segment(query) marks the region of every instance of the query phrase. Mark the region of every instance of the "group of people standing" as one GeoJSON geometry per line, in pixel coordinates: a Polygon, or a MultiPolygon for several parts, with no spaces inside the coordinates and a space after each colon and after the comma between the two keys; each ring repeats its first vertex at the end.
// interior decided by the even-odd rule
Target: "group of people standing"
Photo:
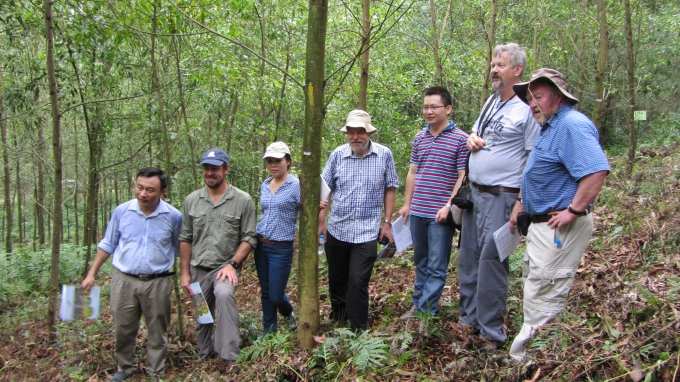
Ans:
{"type": "MultiPolygon", "coordinates": [[[[525,346],[537,329],[561,313],[593,228],[591,207],[610,169],[592,122],[572,107],[579,101],[567,91],[565,76],[553,69],[537,69],[528,82],[520,83],[527,61],[525,52],[515,43],[496,46],[490,72],[495,93],[487,100],[469,135],[448,118],[452,110],[452,97],[444,87],[433,87],[425,90],[422,109],[427,125],[415,135],[405,185],[404,204],[397,212],[409,226],[414,246],[415,281],[410,306],[400,319],[437,314],[449,264],[455,227],[447,222],[452,200],[468,176],[472,208],[463,211],[458,272],[460,283],[459,328],[481,340],[486,351],[494,351],[508,340],[504,321],[510,277],[508,259],[500,260],[492,234],[507,223],[514,234],[520,213],[528,214],[529,225],[523,273],[524,299],[524,322],[509,351],[517,361],[525,357],[525,346]]],[[[275,142],[268,146],[263,158],[270,175],[260,186],[262,214],[257,225],[252,197],[226,182],[230,157],[221,149],[209,149],[200,161],[206,186],[188,195],[181,213],[161,199],[167,187],[167,174],[156,168],[141,169],[136,177],[136,198],[116,207],[92,266],[81,286],[89,290],[101,265],[112,255],[115,269],[111,289],[111,306],[116,336],[115,352],[120,366],[112,380],[124,380],[137,371],[134,349],[140,317],[144,314],[148,328],[147,359],[150,374],[164,375],[171,296],[170,270],[176,256],[181,257],[180,285],[192,295],[191,282],[198,282],[215,318],[215,324],[197,325],[196,337],[202,360],[219,355],[228,369],[233,366],[239,351],[238,310],[234,296],[244,259],[253,249],[261,290],[264,335],[277,330],[279,313],[293,331],[298,327],[292,304],[285,292],[293,261],[295,228],[300,204],[300,183],[289,171],[292,153],[283,142],[275,142]]],[[[353,110],[340,130],[347,135],[347,143],[333,150],[321,174],[332,195],[319,203],[319,233],[325,236],[331,306],[330,319],[360,331],[368,328],[369,284],[380,238],[393,242],[391,226],[399,183],[391,150],[370,139],[377,131],[367,111],[353,110]]]]}

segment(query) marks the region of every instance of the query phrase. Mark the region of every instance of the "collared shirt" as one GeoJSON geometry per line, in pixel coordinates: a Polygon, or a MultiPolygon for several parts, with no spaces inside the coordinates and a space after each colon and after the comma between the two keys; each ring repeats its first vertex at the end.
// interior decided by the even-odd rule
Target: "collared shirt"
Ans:
{"type": "Polygon", "coordinates": [[[535,120],[528,105],[515,96],[504,102],[500,102],[500,97],[491,96],[485,104],[483,111],[495,99],[494,104],[490,106],[486,116],[479,116],[472,130],[485,140],[485,144],[482,149],[472,153],[469,160],[469,180],[478,184],[489,186],[500,186],[520,188],[522,172],[528,156],[527,151],[531,151],[540,133],[541,128],[535,120]],[[481,131],[483,125],[487,125],[482,136],[481,131]],[[483,122],[482,117],[486,118],[483,122]]]}
{"type": "Polygon", "coordinates": [[[398,188],[398,182],[392,153],[387,147],[371,141],[368,152],[361,158],[354,154],[349,144],[342,145],[334,150],[331,154],[322,173],[322,177],[329,187],[332,193],[332,203],[327,228],[331,235],[341,241],[356,244],[376,240],[379,232],[385,192],[386,188],[398,188]]]}
{"type": "Polygon", "coordinates": [[[609,171],[610,167],[605,154],[599,144],[598,133],[593,123],[584,115],[574,109],[571,105],[565,104],[557,112],[544,126],[524,169],[521,189],[524,208],[531,216],[566,209],[572,201],[578,188],[579,181],[586,176],[604,170],[609,171]]]}
{"type": "Polygon", "coordinates": [[[179,256],[179,244],[178,239],[183,215],[176,209],[160,199],[156,210],[147,217],[141,210],[137,200],[133,199],[116,207],[109,221],[104,238],[99,242],[98,247],[113,256],[112,265],[121,272],[138,275],[154,274],[166,272],[172,267],[175,257],[179,256]]]}
{"type": "Polygon", "coordinates": [[[283,184],[282,183],[273,195],[271,191],[271,182],[274,177],[270,177],[262,183],[260,193],[260,204],[262,207],[263,213],[256,227],[257,234],[274,241],[293,241],[296,228],[296,222],[300,205],[300,184],[298,179],[292,175],[288,175],[283,184]]]}
{"type": "Polygon", "coordinates": [[[206,187],[196,190],[187,197],[184,204],[184,212],[179,240],[192,243],[192,250],[191,265],[213,269],[218,268],[233,256],[241,242],[248,241],[254,248],[257,242],[255,227],[255,208],[249,194],[229,184],[228,191],[214,206],[206,187]]]}
{"type": "Polygon", "coordinates": [[[435,138],[431,133],[429,124],[423,129],[417,133],[413,141],[410,162],[417,165],[415,185],[410,208],[410,213],[416,216],[428,218],[435,218],[438,211],[450,201],[453,189],[458,178],[458,170],[465,169],[466,160],[468,152],[466,145],[468,134],[457,128],[455,124],[451,121],[435,138]]]}

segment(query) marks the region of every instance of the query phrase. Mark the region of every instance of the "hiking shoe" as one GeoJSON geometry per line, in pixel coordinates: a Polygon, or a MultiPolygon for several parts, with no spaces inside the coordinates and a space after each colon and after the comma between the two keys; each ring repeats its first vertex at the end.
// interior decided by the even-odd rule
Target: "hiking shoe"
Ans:
{"type": "Polygon", "coordinates": [[[409,319],[416,313],[416,309],[417,309],[415,304],[412,304],[409,309],[405,313],[401,315],[399,319],[402,321],[405,321],[409,319]]]}
{"type": "Polygon", "coordinates": [[[123,381],[127,379],[135,373],[128,373],[124,371],[118,371],[111,379],[111,381],[123,381]]]}
{"type": "Polygon", "coordinates": [[[288,321],[290,330],[291,331],[293,332],[297,330],[298,326],[298,324],[296,318],[292,312],[286,319],[288,321]]]}

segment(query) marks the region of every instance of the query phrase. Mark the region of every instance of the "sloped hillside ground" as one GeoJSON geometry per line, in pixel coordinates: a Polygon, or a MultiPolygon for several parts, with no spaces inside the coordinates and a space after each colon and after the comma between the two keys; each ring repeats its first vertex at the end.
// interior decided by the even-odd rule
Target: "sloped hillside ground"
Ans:
{"type": "MultiPolygon", "coordinates": [[[[328,317],[329,306],[325,268],[321,267],[321,331],[317,350],[298,349],[295,335],[283,328],[276,334],[257,341],[261,329],[259,288],[252,259],[245,268],[237,295],[241,313],[242,354],[237,368],[225,372],[217,359],[201,363],[196,350],[189,298],[183,297],[185,340],[179,339],[177,315],[173,314],[166,380],[216,381],[221,380],[288,380],[317,381],[335,380],[404,381],[524,381],[585,380],[680,381],[680,219],[676,216],[680,208],[680,148],[675,145],[670,147],[639,150],[634,175],[625,175],[625,163],[619,157],[612,160],[613,168],[595,208],[596,232],[581,265],[564,313],[555,321],[542,328],[532,343],[527,362],[518,365],[508,358],[508,345],[494,352],[480,351],[483,343],[452,326],[458,319],[457,253],[453,253],[440,316],[433,318],[412,319],[405,323],[398,320],[409,304],[414,272],[411,252],[376,265],[371,284],[370,330],[358,336],[343,328],[334,328],[328,317]]],[[[59,323],[59,343],[49,345],[44,327],[47,301],[42,295],[4,304],[0,312],[0,378],[7,380],[57,381],[62,380],[106,380],[116,371],[113,350],[112,322],[108,308],[108,288],[104,287],[103,313],[96,322],[59,323]]],[[[506,322],[511,339],[518,332],[522,321],[521,259],[523,247],[511,257],[511,287],[506,322]]],[[[146,332],[142,326],[136,352],[143,368],[146,332]]],[[[298,301],[295,268],[288,288],[291,300],[298,301]]],[[[146,378],[138,373],[130,380],[143,382],[146,378]]],[[[104,276],[99,283],[104,286],[108,280],[104,276]]]]}

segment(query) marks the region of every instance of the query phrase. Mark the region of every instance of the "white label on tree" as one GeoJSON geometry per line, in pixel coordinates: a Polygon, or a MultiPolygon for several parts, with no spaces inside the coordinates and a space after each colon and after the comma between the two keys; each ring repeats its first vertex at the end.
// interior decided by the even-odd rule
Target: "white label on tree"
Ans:
{"type": "Polygon", "coordinates": [[[642,110],[644,111],[634,111],[634,120],[637,121],[643,121],[647,120],[646,115],[646,110],[642,110]]]}

